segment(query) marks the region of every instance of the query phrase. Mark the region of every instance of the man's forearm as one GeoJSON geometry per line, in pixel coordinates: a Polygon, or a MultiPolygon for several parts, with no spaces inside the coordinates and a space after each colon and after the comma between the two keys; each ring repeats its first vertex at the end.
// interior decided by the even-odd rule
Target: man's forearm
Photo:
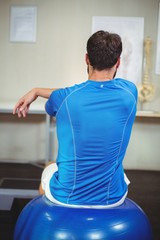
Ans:
{"type": "Polygon", "coordinates": [[[18,114],[18,117],[22,117],[20,116],[26,117],[27,112],[28,113],[30,105],[39,97],[47,98],[48,99],[53,91],[57,90],[56,89],[44,88],[34,88],[28,92],[22,97],[19,100],[15,106],[13,110],[13,114],[18,114]]]}
{"type": "Polygon", "coordinates": [[[40,97],[47,98],[48,99],[53,91],[58,90],[54,88],[50,89],[52,88],[35,88],[31,91],[34,91],[36,97],[40,97]]]}

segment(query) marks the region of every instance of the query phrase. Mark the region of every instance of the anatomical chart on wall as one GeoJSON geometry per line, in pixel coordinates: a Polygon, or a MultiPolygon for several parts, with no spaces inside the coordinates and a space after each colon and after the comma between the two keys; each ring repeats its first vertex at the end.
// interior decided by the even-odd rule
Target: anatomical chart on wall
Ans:
{"type": "Polygon", "coordinates": [[[123,78],[129,80],[133,82],[137,85],[142,81],[142,77],[143,57],[143,52],[144,30],[144,18],[138,17],[121,17],[99,16],[94,16],[92,20],[92,33],[93,33],[99,30],[102,30],[110,32],[119,34],[121,36],[123,45],[123,49],[121,57],[121,63],[116,76],[117,77],[123,78]]]}

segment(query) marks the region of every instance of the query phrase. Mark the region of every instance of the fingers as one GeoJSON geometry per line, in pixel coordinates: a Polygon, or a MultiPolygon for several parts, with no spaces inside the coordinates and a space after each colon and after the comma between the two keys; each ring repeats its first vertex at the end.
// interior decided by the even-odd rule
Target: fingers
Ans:
{"type": "Polygon", "coordinates": [[[13,114],[16,114],[17,112],[18,117],[26,117],[27,113],[28,113],[29,109],[31,103],[36,100],[37,96],[35,92],[35,89],[32,89],[32,90],[28,92],[21,98],[20,99],[15,106],[13,110],[13,114]]]}
{"type": "Polygon", "coordinates": [[[18,109],[21,105],[22,103],[21,104],[19,100],[18,102],[13,109],[13,114],[17,114],[16,113],[18,109]]]}
{"type": "Polygon", "coordinates": [[[19,100],[17,104],[15,106],[13,110],[13,114],[16,114],[16,112],[19,118],[22,117],[26,117],[27,113],[28,113],[30,104],[26,105],[28,104],[23,100],[19,100]]]}
{"type": "Polygon", "coordinates": [[[24,108],[23,106],[17,109],[17,113],[19,118],[22,117],[24,117],[25,118],[29,110],[29,106],[28,106],[24,108]]]}
{"type": "Polygon", "coordinates": [[[26,117],[25,110],[22,110],[21,108],[17,110],[17,113],[19,118],[23,116],[24,117],[26,117]]]}
{"type": "Polygon", "coordinates": [[[29,111],[29,105],[24,109],[22,110],[22,114],[24,118],[26,117],[29,111]]]}

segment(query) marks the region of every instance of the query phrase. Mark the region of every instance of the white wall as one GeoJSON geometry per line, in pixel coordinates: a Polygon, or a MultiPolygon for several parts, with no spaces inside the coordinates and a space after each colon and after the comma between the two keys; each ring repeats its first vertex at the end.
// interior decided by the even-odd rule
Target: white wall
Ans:
{"type": "Polygon", "coordinates": [[[142,118],[137,118],[135,124],[134,124],[131,138],[127,152],[124,162],[124,164],[125,168],[130,169],[143,169],[156,170],[160,170],[160,118],[158,119],[150,118],[152,119],[142,118]]]}
{"type": "MultiPolygon", "coordinates": [[[[154,99],[149,103],[143,105],[143,109],[160,111],[160,94],[159,96],[160,81],[159,76],[155,75],[156,44],[157,38],[158,6],[159,0],[87,0],[22,0],[0,0],[0,100],[0,104],[7,103],[9,106],[16,102],[18,98],[30,89],[37,86],[46,87],[61,87],[86,80],[87,76],[84,60],[86,41],[91,34],[92,16],[119,16],[144,17],[145,22],[144,33],[144,37],[149,36],[152,38],[152,70],[151,79],[157,89],[154,99]],[[9,41],[10,19],[10,7],[14,5],[35,5],[38,7],[37,38],[36,43],[12,43],[9,41]]],[[[18,160],[29,160],[44,159],[45,141],[45,134],[41,134],[41,138],[39,138],[39,133],[45,133],[45,125],[41,122],[34,124],[35,120],[31,121],[29,126],[27,122],[21,122],[14,120],[14,126],[11,121],[7,122],[0,114],[0,159],[6,159],[10,158],[18,160]],[[22,141],[23,136],[26,142],[23,146],[22,141]]],[[[160,169],[160,150],[158,146],[160,123],[150,120],[144,123],[143,119],[135,123],[131,140],[125,161],[125,166],[128,168],[160,169]]],[[[12,118],[7,114],[8,119],[12,118]]]]}

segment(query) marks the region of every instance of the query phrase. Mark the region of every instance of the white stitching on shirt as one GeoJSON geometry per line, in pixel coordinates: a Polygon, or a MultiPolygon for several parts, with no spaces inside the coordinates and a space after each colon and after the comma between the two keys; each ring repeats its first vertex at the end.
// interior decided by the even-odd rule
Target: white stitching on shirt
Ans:
{"type": "Polygon", "coordinates": [[[61,108],[64,103],[66,104],[67,113],[68,113],[69,120],[71,127],[73,139],[74,153],[75,158],[75,162],[74,177],[74,181],[72,190],[67,199],[67,203],[69,203],[70,197],[72,196],[76,186],[76,172],[77,168],[75,167],[77,167],[76,162],[77,164],[76,159],[76,148],[75,141],[74,132],[72,124],[71,117],[70,115],[68,106],[67,101],[68,97],[72,96],[71,95],[77,91],[81,90],[81,89],[86,87],[86,86],[90,84],[91,83],[88,83],[86,84],[80,88],[77,89],[72,92],[64,99],[57,112],[56,116],[56,118],[61,108]]]}
{"type": "Polygon", "coordinates": [[[116,167],[118,163],[118,160],[121,149],[124,136],[126,126],[131,115],[133,111],[137,101],[136,100],[136,99],[133,93],[127,89],[123,88],[125,87],[120,86],[115,83],[114,85],[118,88],[120,88],[124,90],[130,94],[134,99],[134,101],[135,101],[132,109],[124,126],[122,137],[120,146],[116,161],[115,166],[112,177],[110,178],[108,186],[107,197],[107,201],[106,201],[108,205],[109,197],[110,193],[109,192],[111,181],[114,175],[116,167]]]}
{"type": "MultiPolygon", "coordinates": [[[[67,113],[68,113],[69,120],[71,127],[73,139],[74,152],[75,160],[74,178],[74,182],[73,185],[72,190],[67,199],[67,203],[69,203],[70,197],[72,196],[76,186],[76,172],[77,168],[76,155],[76,150],[75,139],[74,132],[72,124],[71,116],[70,115],[68,106],[67,101],[68,98],[74,93],[84,88],[91,83],[89,83],[89,82],[87,83],[81,87],[73,91],[68,95],[65,98],[62,102],[58,110],[57,111],[56,118],[60,111],[60,110],[64,103],[66,104],[67,113]]],[[[119,156],[121,149],[125,132],[126,126],[129,119],[133,111],[136,104],[136,99],[133,93],[126,89],[120,86],[117,86],[115,83],[115,86],[124,90],[130,94],[134,98],[135,102],[131,111],[128,117],[124,126],[124,127],[123,131],[120,145],[118,154],[116,160],[115,166],[112,177],[110,178],[108,186],[107,197],[107,203],[108,205],[109,197],[110,193],[109,193],[111,181],[113,177],[116,167],[118,163],[119,156]]]]}
{"type": "Polygon", "coordinates": [[[110,192],[108,191],[110,191],[110,187],[111,181],[114,175],[116,169],[116,165],[117,166],[120,153],[121,150],[124,137],[126,126],[131,115],[133,111],[136,104],[136,101],[135,101],[132,108],[130,113],[128,117],[124,126],[124,127],[123,131],[120,145],[116,160],[114,170],[112,175],[109,181],[108,188],[107,197],[107,201],[106,202],[108,205],[109,199],[110,192]]]}
{"type": "Polygon", "coordinates": [[[91,83],[86,83],[85,85],[77,89],[76,89],[70,93],[70,94],[66,96],[59,107],[59,109],[57,111],[56,118],[61,108],[65,102],[68,98],[69,97],[74,93],[77,91],[78,91],[84,88],[91,83]]]}
{"type": "Polygon", "coordinates": [[[73,141],[74,151],[74,159],[75,157],[74,161],[75,159],[74,174],[74,181],[72,190],[67,199],[67,203],[69,203],[69,200],[73,193],[76,185],[76,177],[77,163],[76,152],[75,139],[73,127],[70,114],[69,111],[67,101],[65,101],[67,111],[68,115],[71,128],[72,132],[73,141]]]}
{"type": "Polygon", "coordinates": [[[133,93],[127,89],[126,89],[123,87],[116,84],[114,85],[118,88],[120,88],[124,90],[130,94],[130,96],[131,94],[134,99],[136,103],[137,101],[133,93]]]}

